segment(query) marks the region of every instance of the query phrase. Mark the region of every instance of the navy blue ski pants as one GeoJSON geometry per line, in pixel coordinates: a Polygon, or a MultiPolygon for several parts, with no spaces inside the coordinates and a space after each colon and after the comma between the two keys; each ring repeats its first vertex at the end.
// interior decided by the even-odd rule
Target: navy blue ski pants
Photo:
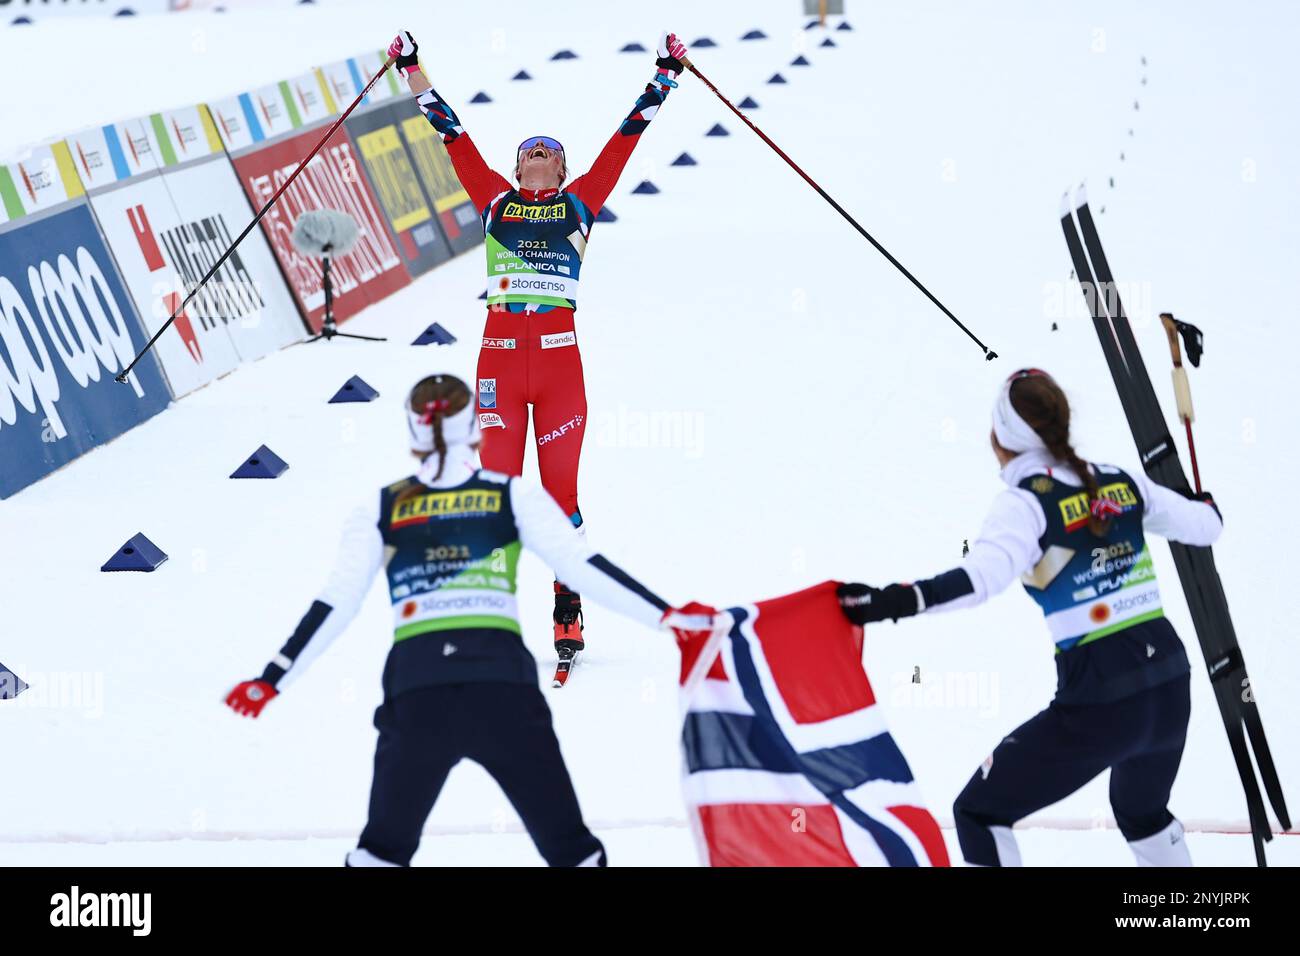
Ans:
{"type": "Polygon", "coordinates": [[[478,763],[496,780],[519,815],[542,857],[552,866],[574,866],[594,859],[604,866],[603,846],[586,826],[553,729],[550,710],[536,685],[496,682],[450,684],[409,690],[385,701],[374,716],[380,734],[376,750],[368,821],[358,845],[384,861],[408,866],[418,846],[424,825],[452,767],[464,757],[478,763]]]}
{"type": "Polygon", "coordinates": [[[1120,830],[1129,842],[1158,833],[1174,820],[1166,806],[1182,755],[1190,712],[1190,674],[1108,703],[1064,705],[1055,702],[1006,736],[968,783],[953,805],[957,831],[963,855],[968,864],[1000,866],[997,841],[990,828],[1006,827],[1076,791],[1109,767],[1110,771],[1110,803],[1120,830]]]}

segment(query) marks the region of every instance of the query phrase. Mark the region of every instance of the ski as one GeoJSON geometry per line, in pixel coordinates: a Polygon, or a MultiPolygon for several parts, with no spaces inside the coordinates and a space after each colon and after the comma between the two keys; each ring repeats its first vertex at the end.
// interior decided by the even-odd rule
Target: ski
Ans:
{"type": "MultiPolygon", "coordinates": [[[[1170,547],[1243,786],[1258,866],[1267,866],[1263,844],[1273,837],[1260,789],[1260,779],[1282,829],[1291,827],[1281,788],[1211,549],[1168,542],[1170,547]]],[[[1171,434],[1141,356],[1092,217],[1084,190],[1079,191],[1072,210],[1068,194],[1062,201],[1061,224],[1076,276],[1092,316],[1098,337],[1146,474],[1157,482],[1178,491],[1190,490],[1171,434]]]]}
{"type": "Polygon", "coordinates": [[[552,688],[561,688],[565,686],[573,668],[576,663],[579,652],[570,647],[557,648],[558,660],[552,683],[552,688]]]}

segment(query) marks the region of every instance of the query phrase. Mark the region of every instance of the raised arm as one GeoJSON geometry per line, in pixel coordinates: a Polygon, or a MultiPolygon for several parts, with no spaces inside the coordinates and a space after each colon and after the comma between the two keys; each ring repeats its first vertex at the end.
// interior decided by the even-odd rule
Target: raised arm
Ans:
{"type": "Polygon", "coordinates": [[[593,216],[599,212],[615,186],[642,134],[666,98],[669,90],[677,85],[676,78],[683,69],[682,59],[687,55],[687,47],[673,34],[666,34],[660,41],[655,75],[615,133],[607,143],[588,172],[574,181],[567,191],[582,201],[588,208],[593,216]]]}
{"type": "Polygon", "coordinates": [[[257,717],[267,702],[299,676],[346,628],[356,616],[373,581],[383,563],[383,543],[377,520],[377,494],[374,505],[355,510],[344,526],[337,558],[327,584],[302,618],[292,635],[267,665],[260,678],[239,683],[227,696],[226,703],[242,715],[257,717]]]}
{"type": "Polygon", "coordinates": [[[470,138],[465,132],[455,112],[440,96],[423,73],[418,61],[418,46],[409,32],[404,31],[395,38],[388,51],[395,59],[397,68],[405,78],[409,89],[423,113],[441,137],[451,159],[459,180],[468,193],[476,209],[481,213],[498,194],[512,187],[507,180],[488,166],[470,138]]]}

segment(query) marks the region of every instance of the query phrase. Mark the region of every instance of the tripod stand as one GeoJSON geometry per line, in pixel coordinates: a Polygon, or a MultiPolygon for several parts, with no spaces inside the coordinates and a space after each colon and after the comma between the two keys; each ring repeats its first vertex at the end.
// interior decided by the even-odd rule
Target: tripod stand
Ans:
{"type": "Polygon", "coordinates": [[[384,338],[338,332],[333,315],[332,306],[333,301],[331,271],[332,243],[327,245],[321,250],[322,266],[322,280],[325,300],[323,322],[321,330],[318,334],[309,338],[308,343],[340,337],[361,340],[382,342],[388,340],[384,338]]]}

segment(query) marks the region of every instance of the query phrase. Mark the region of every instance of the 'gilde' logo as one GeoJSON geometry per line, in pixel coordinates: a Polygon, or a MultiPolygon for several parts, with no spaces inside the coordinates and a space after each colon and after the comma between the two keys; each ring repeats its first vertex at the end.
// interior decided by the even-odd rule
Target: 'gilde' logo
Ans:
{"type": "MultiPolygon", "coordinates": [[[[18,421],[18,405],[34,414],[38,404],[56,438],[66,437],[67,430],[57,410],[61,389],[51,351],[57,356],[73,380],[83,389],[101,380],[101,368],[111,377],[132,360],[135,351],[128,326],[97,263],[86,247],[77,247],[75,264],[67,255],[58,255],[57,268],[46,261],[27,267],[30,298],[27,302],[7,276],[0,274],[0,335],[10,368],[4,368],[4,352],[0,358],[0,428],[18,421]],[[32,314],[28,301],[34,303],[40,322],[32,314]]],[[[138,399],[145,393],[133,374],[128,380],[138,399]]]]}

